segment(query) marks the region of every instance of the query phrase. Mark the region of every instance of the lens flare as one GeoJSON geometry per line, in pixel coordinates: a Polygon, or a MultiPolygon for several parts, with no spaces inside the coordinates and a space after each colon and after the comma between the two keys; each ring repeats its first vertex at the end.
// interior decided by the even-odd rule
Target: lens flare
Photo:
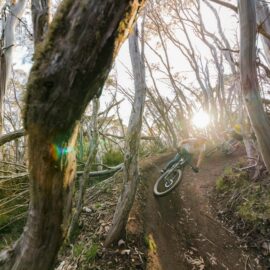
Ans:
{"type": "Polygon", "coordinates": [[[51,144],[50,147],[50,153],[52,157],[55,161],[59,160],[62,156],[66,155],[74,150],[73,149],[72,147],[64,147],[64,148],[59,146],[55,144],[51,144]]]}
{"type": "Polygon", "coordinates": [[[197,112],[193,117],[192,120],[193,125],[198,128],[201,129],[205,128],[209,125],[210,121],[210,117],[209,116],[206,112],[202,111],[197,112]]]}

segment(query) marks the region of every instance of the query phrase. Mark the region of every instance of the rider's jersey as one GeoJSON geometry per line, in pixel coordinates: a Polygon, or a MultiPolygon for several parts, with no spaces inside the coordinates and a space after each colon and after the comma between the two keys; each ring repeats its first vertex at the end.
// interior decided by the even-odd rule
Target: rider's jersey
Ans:
{"type": "Polygon", "coordinates": [[[190,139],[190,141],[185,143],[181,144],[182,149],[183,148],[191,154],[199,153],[200,152],[205,151],[205,144],[203,143],[198,143],[198,141],[195,137],[194,139],[190,139]]]}

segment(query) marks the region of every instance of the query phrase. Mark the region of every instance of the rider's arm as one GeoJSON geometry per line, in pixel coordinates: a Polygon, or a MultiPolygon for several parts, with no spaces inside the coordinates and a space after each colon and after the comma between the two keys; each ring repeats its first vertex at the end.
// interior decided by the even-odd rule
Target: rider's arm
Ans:
{"type": "Polygon", "coordinates": [[[198,168],[199,168],[203,159],[203,154],[204,150],[202,148],[199,154],[198,160],[196,166],[198,168]]]}
{"type": "Polygon", "coordinates": [[[192,143],[196,142],[196,139],[194,138],[187,138],[189,139],[185,139],[180,142],[180,146],[181,145],[188,143],[192,143]]]}

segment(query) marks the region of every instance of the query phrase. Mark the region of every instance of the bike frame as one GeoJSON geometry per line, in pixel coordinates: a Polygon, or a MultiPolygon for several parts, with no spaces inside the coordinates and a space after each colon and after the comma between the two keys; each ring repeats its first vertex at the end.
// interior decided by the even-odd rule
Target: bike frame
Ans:
{"type": "Polygon", "coordinates": [[[193,170],[194,168],[194,166],[189,162],[182,157],[181,156],[180,160],[173,165],[170,167],[172,168],[170,168],[164,172],[164,174],[168,174],[173,171],[178,169],[182,169],[187,165],[189,165],[193,170]]]}

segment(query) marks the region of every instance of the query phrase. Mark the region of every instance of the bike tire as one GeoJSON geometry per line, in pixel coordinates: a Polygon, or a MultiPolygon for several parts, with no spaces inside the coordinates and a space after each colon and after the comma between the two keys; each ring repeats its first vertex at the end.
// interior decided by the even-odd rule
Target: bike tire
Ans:
{"type": "MultiPolygon", "coordinates": [[[[154,186],[153,192],[155,196],[159,196],[159,197],[163,196],[167,194],[171,191],[179,184],[181,180],[183,175],[183,171],[179,169],[175,170],[174,170],[167,172],[166,172],[158,178],[154,186]],[[162,182],[167,181],[165,180],[171,177],[173,177],[173,183],[168,187],[167,188],[164,184],[164,191],[160,191],[160,184],[162,184],[162,182]],[[174,174],[176,175],[173,175],[174,174]]],[[[171,178],[170,180],[172,180],[171,178]]]]}

